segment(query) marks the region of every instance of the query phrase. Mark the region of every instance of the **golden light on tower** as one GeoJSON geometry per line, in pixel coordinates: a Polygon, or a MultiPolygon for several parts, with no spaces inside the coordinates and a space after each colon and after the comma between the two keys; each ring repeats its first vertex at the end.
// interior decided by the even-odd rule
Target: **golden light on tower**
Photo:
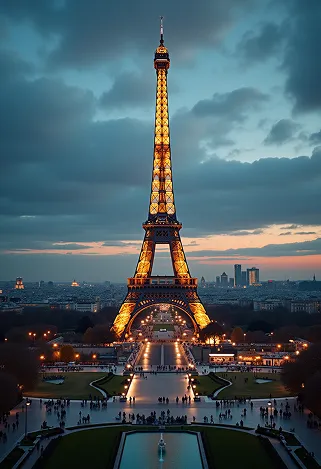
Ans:
{"type": "Polygon", "coordinates": [[[151,189],[148,217],[143,226],[145,234],[134,276],[128,279],[128,293],[116,317],[112,329],[119,338],[125,331],[128,335],[135,316],[145,308],[158,303],[172,304],[182,309],[190,318],[193,324],[195,336],[200,328],[205,327],[210,321],[197,293],[197,279],[191,277],[179,233],[182,226],[176,217],[176,208],[174,198],[171,157],[168,103],[167,77],[170,64],[168,49],[164,45],[163,20],[161,16],[160,33],[160,43],[155,52],[154,63],[157,78],[153,162],[151,189]],[[171,287],[165,287],[161,292],[160,287],[153,285],[158,282],[153,280],[152,273],[156,244],[165,244],[169,246],[174,276],[166,276],[171,287]]]}

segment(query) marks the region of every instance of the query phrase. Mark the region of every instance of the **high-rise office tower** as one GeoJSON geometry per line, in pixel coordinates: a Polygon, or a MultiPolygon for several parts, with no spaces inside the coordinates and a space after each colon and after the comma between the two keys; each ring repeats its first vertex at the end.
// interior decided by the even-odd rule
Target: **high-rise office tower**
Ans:
{"type": "Polygon", "coordinates": [[[226,273],[224,271],[221,275],[221,286],[226,286],[227,288],[228,284],[228,277],[226,273]]]}
{"type": "Polygon", "coordinates": [[[241,274],[241,284],[242,286],[246,286],[247,284],[247,271],[242,271],[241,274]]]}
{"type": "Polygon", "coordinates": [[[216,286],[220,286],[220,276],[216,276],[216,286]]]}
{"type": "Polygon", "coordinates": [[[259,282],[259,269],[255,267],[251,267],[253,268],[247,269],[247,284],[250,285],[258,284],[259,282]]]}
{"type": "Polygon", "coordinates": [[[242,268],[240,264],[235,264],[234,267],[234,286],[237,287],[241,286],[242,284],[242,268]]]}

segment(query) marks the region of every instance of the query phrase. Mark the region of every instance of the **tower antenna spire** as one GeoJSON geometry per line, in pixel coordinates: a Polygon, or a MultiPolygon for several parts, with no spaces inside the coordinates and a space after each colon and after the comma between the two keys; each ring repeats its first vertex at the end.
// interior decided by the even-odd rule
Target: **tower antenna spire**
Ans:
{"type": "Polygon", "coordinates": [[[160,18],[160,44],[162,45],[164,44],[163,29],[163,21],[164,17],[162,15],[160,18]]]}

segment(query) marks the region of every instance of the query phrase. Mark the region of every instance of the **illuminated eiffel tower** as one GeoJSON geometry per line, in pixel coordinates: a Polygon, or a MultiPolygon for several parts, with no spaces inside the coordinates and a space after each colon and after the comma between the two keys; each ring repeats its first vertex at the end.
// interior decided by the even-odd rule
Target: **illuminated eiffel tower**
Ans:
{"type": "Polygon", "coordinates": [[[191,318],[196,333],[210,322],[197,292],[197,279],[191,277],[184,252],[179,232],[183,225],[176,218],[172,177],[167,86],[167,76],[170,65],[169,53],[164,45],[163,30],[163,23],[161,17],[160,44],[155,51],[154,66],[157,76],[154,151],[151,191],[148,219],[143,225],[145,235],[136,269],[134,276],[128,279],[128,293],[113,323],[113,329],[118,337],[130,334],[131,326],[136,316],[145,309],[156,304],[168,303],[181,310],[191,318]],[[174,276],[151,276],[156,244],[169,244],[174,276]]]}

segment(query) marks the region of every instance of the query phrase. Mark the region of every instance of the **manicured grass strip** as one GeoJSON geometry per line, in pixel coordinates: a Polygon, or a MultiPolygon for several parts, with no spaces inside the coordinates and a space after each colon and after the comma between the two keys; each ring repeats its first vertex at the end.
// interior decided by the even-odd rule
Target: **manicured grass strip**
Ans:
{"type": "MultiPolygon", "coordinates": [[[[99,372],[67,372],[58,374],[65,377],[64,383],[59,385],[42,381],[43,373],[39,374],[39,381],[35,388],[32,391],[24,390],[25,395],[32,397],[40,397],[45,399],[50,398],[56,399],[62,397],[62,398],[79,399],[88,399],[90,394],[93,396],[96,395],[102,396],[100,392],[89,386],[90,382],[105,377],[107,373],[99,372]]],[[[48,373],[47,375],[52,375],[52,373],[48,373]]]]}
{"type": "Polygon", "coordinates": [[[302,447],[295,450],[295,453],[300,459],[303,463],[307,469],[320,469],[321,466],[317,463],[317,462],[308,452],[305,448],[302,447]]]}
{"type": "MultiPolygon", "coordinates": [[[[115,427],[84,430],[70,434],[64,437],[60,438],[59,442],[53,445],[54,449],[53,453],[47,458],[45,453],[43,461],[38,463],[35,467],[37,469],[47,469],[68,468],[86,469],[90,468],[101,469],[112,469],[118,448],[122,431],[129,431],[128,427],[116,426],[115,427]]],[[[48,445],[48,453],[50,454],[50,448],[48,445]]]]}
{"type": "Polygon", "coordinates": [[[12,450],[0,464],[0,469],[12,469],[24,453],[24,452],[21,448],[17,447],[12,450]]]}
{"type": "Polygon", "coordinates": [[[279,461],[278,455],[271,452],[270,447],[268,451],[262,444],[259,438],[253,435],[244,432],[213,428],[206,428],[206,430],[199,427],[202,432],[203,439],[209,465],[209,467],[217,469],[225,469],[229,467],[252,469],[262,469],[281,468],[282,466],[277,466],[275,461],[279,461]]]}
{"type": "Polygon", "coordinates": [[[235,396],[239,397],[254,398],[265,398],[269,399],[270,395],[274,398],[279,397],[288,397],[290,394],[283,385],[280,379],[280,374],[260,373],[254,374],[250,372],[239,373],[228,372],[230,373],[218,373],[217,375],[225,378],[234,383],[220,392],[217,397],[219,399],[234,399],[235,396]],[[259,378],[265,378],[267,377],[273,381],[260,384],[255,382],[256,377],[259,378]]]}
{"type": "Polygon", "coordinates": [[[111,375],[108,379],[104,380],[106,379],[101,380],[97,383],[92,383],[99,388],[103,389],[109,396],[120,395],[124,392],[126,392],[126,389],[124,387],[125,383],[129,386],[129,382],[126,380],[130,378],[127,376],[111,375]]]}
{"type": "Polygon", "coordinates": [[[172,324],[154,324],[153,327],[153,331],[159,331],[161,329],[166,329],[168,331],[174,331],[174,325],[172,324]]]}
{"type": "Polygon", "coordinates": [[[222,381],[213,374],[215,373],[211,373],[208,375],[203,375],[195,377],[195,378],[199,383],[196,382],[196,386],[195,391],[201,396],[208,396],[212,395],[215,391],[228,383],[224,383],[222,379],[222,381]]]}

